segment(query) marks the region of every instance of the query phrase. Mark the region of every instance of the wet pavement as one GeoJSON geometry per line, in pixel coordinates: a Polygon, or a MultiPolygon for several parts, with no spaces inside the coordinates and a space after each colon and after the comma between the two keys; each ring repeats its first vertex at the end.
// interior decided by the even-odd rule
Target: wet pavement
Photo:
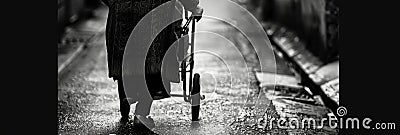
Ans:
{"type": "Polygon", "coordinates": [[[93,11],[93,17],[81,19],[76,22],[72,25],[66,27],[63,35],[62,36],[61,40],[58,44],[58,74],[62,74],[62,72],[66,70],[73,60],[86,48],[88,43],[95,37],[104,32],[106,23],[105,25],[107,15],[107,11],[106,7],[101,7],[97,10],[93,11]]]}
{"type": "MultiPolygon", "coordinates": [[[[191,106],[180,97],[175,97],[154,101],[150,114],[155,121],[156,127],[151,131],[145,131],[132,126],[132,120],[127,124],[120,124],[119,102],[116,82],[108,78],[106,56],[104,31],[99,33],[87,42],[87,46],[59,79],[58,86],[58,128],[59,134],[147,134],[151,133],[164,134],[305,134],[337,134],[337,130],[326,128],[316,130],[310,129],[288,129],[268,128],[271,118],[292,117],[313,117],[320,119],[329,113],[328,109],[307,95],[307,91],[296,85],[296,81],[293,76],[264,72],[264,77],[272,78],[276,77],[280,87],[275,87],[267,82],[259,82],[255,71],[258,67],[257,56],[248,41],[237,31],[227,24],[215,20],[204,18],[197,26],[197,31],[209,31],[196,34],[195,72],[201,74],[201,93],[205,95],[206,99],[201,101],[201,120],[197,122],[191,122],[191,106]]],[[[181,93],[180,84],[172,84],[172,93],[181,93]]],[[[283,65],[278,65],[278,72],[288,72],[283,65]]],[[[131,105],[130,117],[132,117],[136,105],[131,105]]],[[[263,59],[273,62],[274,58],[263,59]]],[[[202,4],[211,4],[206,2],[202,4]]]]}

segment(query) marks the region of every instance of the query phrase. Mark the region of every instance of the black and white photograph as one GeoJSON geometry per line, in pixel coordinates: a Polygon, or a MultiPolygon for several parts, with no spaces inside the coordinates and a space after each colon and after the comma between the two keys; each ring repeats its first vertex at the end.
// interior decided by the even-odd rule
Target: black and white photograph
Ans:
{"type": "Polygon", "coordinates": [[[348,112],[353,111],[340,103],[339,91],[339,16],[340,8],[336,0],[58,0],[57,17],[58,73],[57,88],[57,134],[64,135],[76,134],[127,135],[156,134],[162,135],[255,134],[330,134],[339,134],[340,129],[361,129],[376,128],[395,129],[395,124],[388,121],[372,125],[365,121],[375,121],[371,118],[346,117],[348,112]]]}

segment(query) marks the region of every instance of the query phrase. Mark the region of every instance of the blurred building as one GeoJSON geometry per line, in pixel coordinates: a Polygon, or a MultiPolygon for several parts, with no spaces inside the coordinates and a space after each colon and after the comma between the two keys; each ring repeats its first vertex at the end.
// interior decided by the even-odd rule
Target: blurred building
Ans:
{"type": "Polygon", "coordinates": [[[274,23],[282,26],[296,33],[296,34],[301,40],[305,42],[306,48],[310,51],[322,61],[325,63],[328,63],[336,60],[339,58],[338,49],[339,18],[338,17],[339,9],[335,0],[248,0],[250,7],[258,8],[259,15],[257,15],[261,21],[274,23]]]}
{"type": "Polygon", "coordinates": [[[100,0],[58,0],[57,21],[57,33],[58,37],[62,37],[61,36],[64,31],[64,28],[68,25],[75,22],[76,21],[89,15],[91,15],[91,11],[96,8],[101,4],[100,0]]]}

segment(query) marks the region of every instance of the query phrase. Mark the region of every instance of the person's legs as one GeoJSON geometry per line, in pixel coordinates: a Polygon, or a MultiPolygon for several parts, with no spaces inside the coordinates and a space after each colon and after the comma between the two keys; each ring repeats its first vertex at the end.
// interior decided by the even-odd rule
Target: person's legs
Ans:
{"type": "Polygon", "coordinates": [[[120,112],[122,117],[121,120],[127,121],[129,119],[130,105],[128,101],[125,93],[122,79],[117,79],[118,85],[118,91],[120,103],[120,112]]]}
{"type": "MultiPolygon", "coordinates": [[[[137,99],[138,100],[136,105],[135,112],[134,123],[135,125],[140,127],[144,126],[150,129],[154,127],[155,125],[153,119],[152,120],[149,116],[153,100],[149,90],[151,90],[154,89],[151,87],[155,86],[152,84],[150,85],[146,85],[148,86],[147,88],[148,90],[144,89],[137,89],[138,94],[137,99]]],[[[146,80],[149,84],[149,82],[153,82],[154,83],[153,81],[146,80]]]]}
{"type": "Polygon", "coordinates": [[[153,100],[150,96],[146,96],[150,94],[146,94],[142,93],[141,97],[137,103],[136,105],[135,112],[134,124],[137,126],[145,126],[150,129],[154,128],[155,125],[153,119],[149,116],[151,107],[153,100]]]}
{"type": "Polygon", "coordinates": [[[149,115],[151,107],[153,100],[150,98],[141,98],[143,99],[139,100],[137,104],[136,103],[135,115],[138,115],[145,116],[149,115]]]}

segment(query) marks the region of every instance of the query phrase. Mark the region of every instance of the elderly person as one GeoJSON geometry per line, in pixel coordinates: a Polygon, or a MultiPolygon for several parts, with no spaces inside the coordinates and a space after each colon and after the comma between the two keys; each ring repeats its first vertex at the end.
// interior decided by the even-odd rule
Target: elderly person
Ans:
{"type": "MultiPolygon", "coordinates": [[[[174,2],[180,2],[183,6],[185,10],[190,11],[192,15],[201,16],[203,9],[198,6],[199,2],[198,0],[102,0],[109,8],[109,12],[107,20],[106,33],[106,44],[109,74],[109,77],[118,82],[118,90],[120,102],[121,122],[126,122],[129,120],[130,104],[124,91],[122,76],[122,70],[124,51],[128,39],[136,24],[150,11],[163,3],[171,1],[174,2]]],[[[160,63],[168,48],[177,40],[173,33],[172,26],[174,25],[170,25],[157,35],[157,41],[153,41],[146,57],[146,80],[148,82],[149,91],[153,99],[143,98],[139,95],[138,97],[132,97],[137,102],[135,112],[134,124],[143,124],[150,128],[154,127],[154,123],[150,117],[148,117],[151,107],[152,101],[168,97],[170,96],[164,92],[165,90],[162,85],[160,63]]],[[[177,66],[175,70],[179,70],[177,66]]]]}

